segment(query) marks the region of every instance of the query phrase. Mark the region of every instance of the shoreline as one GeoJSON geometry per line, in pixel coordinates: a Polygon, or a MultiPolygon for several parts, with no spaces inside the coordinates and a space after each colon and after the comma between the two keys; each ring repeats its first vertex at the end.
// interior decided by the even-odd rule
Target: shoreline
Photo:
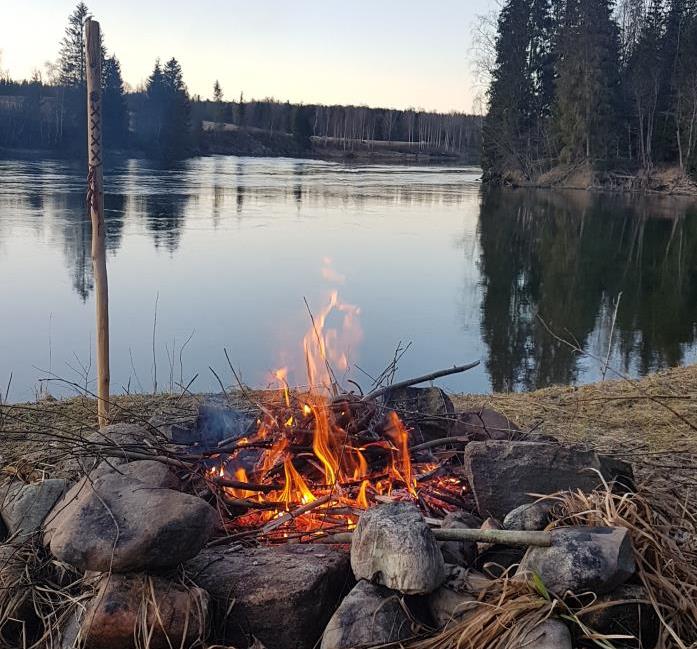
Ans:
{"type": "MultiPolygon", "coordinates": [[[[262,158],[288,158],[298,160],[313,160],[342,163],[400,165],[417,165],[438,167],[461,166],[479,167],[479,162],[470,158],[447,154],[440,154],[382,150],[348,150],[319,147],[304,151],[248,150],[228,150],[223,147],[211,147],[205,150],[199,150],[186,157],[167,162],[153,157],[139,149],[114,150],[106,153],[105,158],[107,162],[125,159],[141,159],[173,167],[186,161],[202,157],[220,156],[262,158]]],[[[86,164],[86,157],[69,152],[51,149],[28,149],[0,147],[0,159],[9,160],[31,160],[44,159],[86,164]]]]}
{"type": "Polygon", "coordinates": [[[663,196],[697,197],[697,181],[691,178],[677,167],[671,166],[657,167],[648,172],[643,170],[632,172],[619,168],[611,170],[594,170],[586,162],[576,165],[559,165],[532,178],[526,178],[519,171],[507,170],[494,178],[483,177],[483,184],[489,186],[501,186],[516,189],[558,189],[606,193],[663,196]]]}
{"type": "MultiPolygon", "coordinates": [[[[502,413],[522,429],[554,436],[561,441],[574,443],[635,462],[641,480],[668,481],[674,486],[694,486],[697,473],[697,422],[694,418],[694,404],[697,399],[697,363],[659,371],[637,380],[615,379],[579,386],[559,386],[519,393],[449,394],[457,412],[491,408],[502,413]]],[[[0,417],[0,430],[11,431],[12,435],[0,436],[0,455],[5,466],[27,466],[36,471],[51,463],[51,450],[38,439],[31,441],[32,433],[42,430],[65,430],[67,434],[79,435],[96,427],[96,402],[93,398],[74,397],[0,406],[0,413],[11,413],[11,417],[0,417]]],[[[163,413],[191,413],[207,394],[131,394],[112,397],[113,422],[141,423],[163,413]]],[[[262,398],[265,391],[256,391],[256,398],[262,398]]]]}

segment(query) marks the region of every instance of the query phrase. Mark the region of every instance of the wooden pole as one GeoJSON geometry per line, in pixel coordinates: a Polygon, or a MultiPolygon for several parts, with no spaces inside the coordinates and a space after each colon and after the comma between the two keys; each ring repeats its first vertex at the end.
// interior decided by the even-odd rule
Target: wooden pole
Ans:
{"type": "Polygon", "coordinates": [[[103,208],[102,120],[101,73],[101,44],[99,23],[89,18],[85,24],[86,34],[87,108],[88,132],[88,185],[87,200],[92,226],[91,250],[95,288],[96,318],[97,378],[98,416],[99,426],[108,424],[110,387],[109,349],[108,287],[105,248],[105,232],[103,208]]]}

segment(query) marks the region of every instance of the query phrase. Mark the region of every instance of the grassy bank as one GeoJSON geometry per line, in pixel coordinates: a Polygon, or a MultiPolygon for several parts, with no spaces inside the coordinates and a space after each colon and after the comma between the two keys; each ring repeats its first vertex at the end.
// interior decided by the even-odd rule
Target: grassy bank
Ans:
{"type": "Polygon", "coordinates": [[[657,167],[649,171],[620,169],[598,170],[586,162],[574,165],[558,165],[547,171],[527,177],[518,171],[511,170],[503,173],[497,182],[514,187],[574,189],[597,191],[604,191],[650,193],[672,195],[697,196],[697,183],[677,167],[657,167]]]}
{"type": "MultiPolygon", "coordinates": [[[[491,407],[503,413],[522,428],[553,435],[564,441],[579,443],[633,462],[641,481],[649,483],[656,493],[670,491],[686,499],[697,484],[697,364],[659,372],[637,381],[616,380],[579,387],[554,387],[527,393],[476,395],[451,395],[458,411],[491,407]]],[[[64,400],[0,406],[0,470],[27,475],[54,472],[57,462],[48,433],[64,436],[78,435],[94,426],[96,407],[95,400],[80,397],[64,400]]],[[[112,410],[114,421],[145,422],[155,413],[168,412],[175,416],[187,417],[193,413],[200,396],[156,395],[114,396],[112,410]]]]}

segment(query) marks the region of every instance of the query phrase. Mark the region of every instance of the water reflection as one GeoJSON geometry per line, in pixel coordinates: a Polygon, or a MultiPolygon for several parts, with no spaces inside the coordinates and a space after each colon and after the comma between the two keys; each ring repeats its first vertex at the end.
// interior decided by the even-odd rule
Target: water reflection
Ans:
{"type": "MultiPolygon", "coordinates": [[[[190,161],[168,170],[141,160],[126,160],[107,168],[106,233],[114,303],[113,375],[116,385],[140,382],[130,361],[134,337],[149,340],[134,361],[144,376],[152,363],[150,336],[154,295],[162,293],[162,339],[171,350],[195,328],[201,333],[186,349],[197,372],[206,369],[234,333],[238,360],[257,384],[306,326],[303,298],[318,286],[318,269],[323,256],[335,257],[347,281],[348,300],[364,307],[365,335],[361,365],[379,373],[398,340],[414,342],[412,355],[402,367],[403,374],[416,374],[459,361],[482,357],[486,371],[472,373],[447,385],[457,390],[515,390],[598,379],[598,365],[581,359],[547,329],[602,357],[607,353],[616,299],[622,293],[613,336],[612,364],[634,375],[693,360],[697,346],[697,208],[688,200],[566,192],[482,190],[476,170],[340,165],[315,161],[214,157],[190,161]]],[[[0,345],[0,375],[25,368],[25,384],[31,385],[45,352],[26,358],[32,335],[53,321],[52,358],[87,352],[92,324],[91,226],[85,208],[83,169],[60,161],[0,161],[0,297],[17,315],[17,323],[6,323],[0,345]]],[[[202,378],[196,389],[216,389],[202,378]]]]}
{"type": "Polygon", "coordinates": [[[482,312],[482,333],[489,350],[487,365],[494,390],[530,388],[577,381],[582,367],[569,345],[549,334],[548,328],[566,340],[603,357],[608,344],[614,311],[613,303],[621,293],[615,328],[617,349],[613,360],[626,371],[639,374],[683,362],[686,350],[694,345],[697,304],[694,276],[697,266],[697,211],[690,201],[671,198],[642,198],[581,192],[517,191],[485,191],[483,195],[479,227],[483,289],[482,312]]]}

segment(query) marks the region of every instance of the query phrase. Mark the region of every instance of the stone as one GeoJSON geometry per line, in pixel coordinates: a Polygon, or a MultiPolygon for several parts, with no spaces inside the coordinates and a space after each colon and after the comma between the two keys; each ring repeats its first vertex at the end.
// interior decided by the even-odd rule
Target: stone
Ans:
{"type": "MultiPolygon", "coordinates": [[[[480,529],[485,530],[500,530],[502,527],[499,521],[492,517],[489,517],[484,520],[480,526],[480,529]]],[[[477,542],[477,549],[479,553],[485,552],[487,550],[492,547],[493,543],[481,542],[477,542]]]]}
{"type": "Polygon", "coordinates": [[[478,410],[458,413],[453,435],[467,436],[476,441],[495,440],[511,440],[520,439],[523,435],[519,427],[504,415],[492,409],[484,408],[478,410]]]}
{"type": "Polygon", "coordinates": [[[115,472],[110,472],[94,480],[85,478],[75,485],[56,506],[46,521],[44,540],[55,557],[79,569],[119,573],[141,571],[152,571],[175,566],[197,554],[206,543],[214,530],[218,515],[210,505],[200,498],[168,489],[151,486],[115,472]]]}
{"type": "Polygon", "coordinates": [[[635,584],[624,584],[609,594],[599,597],[593,610],[583,615],[582,622],[597,633],[612,635],[627,635],[634,636],[634,640],[621,640],[621,646],[630,649],[652,649],[657,643],[660,622],[653,607],[649,603],[648,595],[643,586],[635,584]]]}
{"type": "Polygon", "coordinates": [[[116,465],[127,462],[129,459],[123,451],[128,451],[129,446],[141,446],[144,440],[152,439],[153,435],[140,424],[119,423],[106,426],[97,431],[93,431],[84,436],[83,441],[96,446],[98,452],[86,449],[76,462],[71,461],[64,469],[89,473],[99,465],[104,456],[99,451],[99,446],[109,451],[109,464],[116,465]]]}
{"type": "Polygon", "coordinates": [[[68,481],[61,479],[48,479],[41,482],[28,484],[13,482],[5,489],[2,498],[0,515],[11,536],[18,535],[20,540],[38,531],[58,500],[64,495],[68,488],[68,481]]]}
{"type": "Polygon", "coordinates": [[[393,502],[373,507],[363,512],[353,533],[351,549],[351,565],[356,579],[365,579],[405,594],[425,594],[431,592],[441,585],[445,577],[443,556],[432,532],[418,510],[411,502],[393,502]]]}
{"type": "Polygon", "coordinates": [[[627,581],[635,573],[635,565],[631,540],[626,528],[616,527],[569,527],[552,530],[553,539],[551,547],[530,547],[520,564],[516,576],[524,577],[526,573],[536,572],[550,591],[562,596],[568,591],[578,594],[589,591],[599,595],[609,593],[627,581]]]}
{"type": "Polygon", "coordinates": [[[445,627],[451,622],[456,621],[460,621],[470,612],[474,610],[473,604],[477,599],[471,594],[467,592],[460,592],[451,589],[446,586],[441,586],[428,596],[429,609],[433,620],[437,628],[445,627]]]}
{"type": "Polygon", "coordinates": [[[78,641],[83,649],[134,649],[147,646],[151,649],[166,649],[197,646],[205,637],[207,628],[208,594],[198,587],[188,588],[160,577],[141,575],[110,575],[106,574],[98,583],[95,595],[86,607],[79,626],[78,641]]]}
{"type": "Polygon", "coordinates": [[[320,649],[351,649],[355,647],[376,646],[407,639],[413,635],[409,619],[400,601],[399,593],[361,579],[343,601],[330,620],[323,634],[320,649]]]}
{"type": "MultiPolygon", "coordinates": [[[[477,552],[477,543],[468,541],[444,541],[439,543],[445,563],[460,565],[464,567],[468,567],[474,562],[477,552]]],[[[479,528],[481,524],[481,520],[476,516],[468,512],[460,511],[455,511],[447,514],[442,521],[441,528],[446,529],[458,528],[471,529],[479,528]]]]}
{"type": "Polygon", "coordinates": [[[143,483],[151,487],[161,488],[176,489],[180,488],[181,484],[179,478],[163,463],[153,460],[138,460],[121,463],[115,465],[110,462],[104,461],[90,474],[90,478],[93,480],[111,473],[115,473],[123,475],[143,483]]]}
{"type": "Polygon", "coordinates": [[[157,430],[162,437],[168,441],[178,444],[185,445],[193,443],[197,436],[196,425],[196,418],[194,414],[186,415],[182,416],[180,412],[161,412],[152,416],[148,422],[149,426],[157,430]]]}
{"type": "Polygon", "coordinates": [[[219,628],[218,642],[237,647],[248,647],[256,638],[269,649],[312,649],[320,637],[330,618],[353,583],[347,553],[331,546],[316,544],[288,544],[275,547],[246,548],[229,553],[213,548],[204,550],[185,565],[186,575],[196,584],[210,593],[214,602],[214,626],[219,628]]]}
{"type": "Polygon", "coordinates": [[[541,442],[483,441],[469,443],[464,450],[464,471],[472,488],[480,515],[501,519],[518,506],[533,502],[536,497],[529,494],[551,494],[558,491],[579,489],[585,492],[591,492],[602,483],[600,476],[611,482],[619,473],[632,474],[629,465],[605,458],[592,451],[577,447],[541,442]]]}
{"type": "Polygon", "coordinates": [[[518,641],[510,645],[509,649],[572,649],[572,641],[570,632],[567,626],[561,620],[554,618],[549,618],[534,628],[526,634],[518,641]]]}
{"type": "Polygon", "coordinates": [[[395,410],[410,431],[410,443],[414,445],[422,442],[450,436],[455,419],[455,410],[452,402],[444,391],[436,387],[407,387],[390,390],[385,396],[385,406],[395,410]]]}
{"type": "Polygon", "coordinates": [[[528,504],[521,505],[510,512],[503,518],[503,528],[508,530],[539,531],[544,530],[551,520],[551,512],[556,503],[552,500],[543,500],[528,504]]]}

